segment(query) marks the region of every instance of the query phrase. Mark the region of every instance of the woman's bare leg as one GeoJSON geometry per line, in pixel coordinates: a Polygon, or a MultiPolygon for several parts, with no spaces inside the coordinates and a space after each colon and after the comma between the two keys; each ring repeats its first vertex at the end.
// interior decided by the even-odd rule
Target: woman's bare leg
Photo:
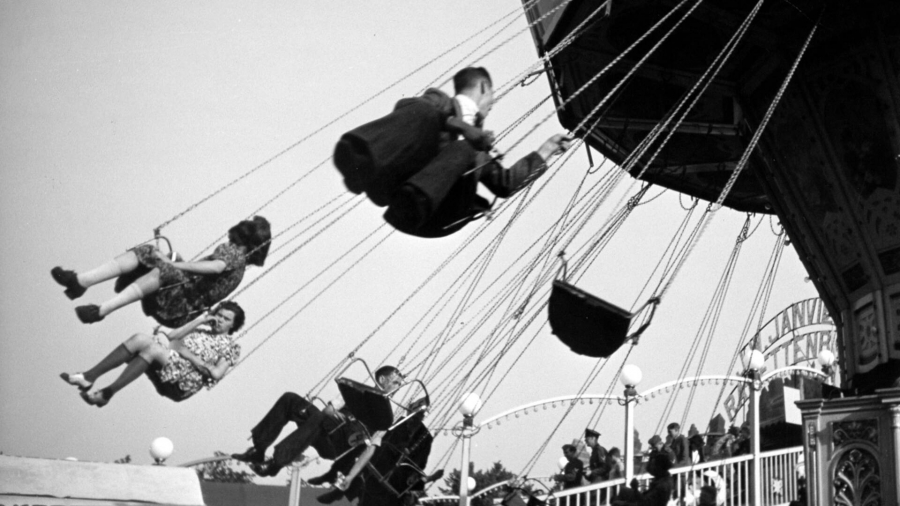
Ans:
{"type": "Polygon", "coordinates": [[[91,394],[84,394],[85,400],[89,403],[103,407],[112,397],[116,393],[141,376],[154,364],[163,366],[168,362],[169,350],[166,340],[162,340],[164,344],[157,343],[156,338],[146,335],[137,334],[121,345],[125,348],[135,352],[122,373],[111,385],[91,394]]]}
{"type": "Polygon", "coordinates": [[[139,264],[136,254],[131,250],[101,265],[85,272],[77,274],[77,279],[79,284],[86,288],[104,281],[115,278],[121,275],[135,270],[139,264]]]}
{"type": "Polygon", "coordinates": [[[119,293],[99,306],[99,316],[103,317],[124,306],[140,300],[145,296],[154,293],[160,288],[159,269],[155,268],[148,273],[142,276],[129,285],[119,293]]]}
{"type": "Polygon", "coordinates": [[[128,362],[136,355],[145,351],[153,346],[159,346],[152,335],[137,333],[130,337],[117,347],[108,355],[92,368],[83,373],[84,378],[91,383],[95,382],[102,375],[128,362]]]}

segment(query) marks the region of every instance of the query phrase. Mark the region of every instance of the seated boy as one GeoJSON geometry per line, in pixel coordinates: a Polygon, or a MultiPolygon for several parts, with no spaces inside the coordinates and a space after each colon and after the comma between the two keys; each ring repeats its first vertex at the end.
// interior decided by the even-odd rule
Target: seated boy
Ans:
{"type": "MultiPolygon", "coordinates": [[[[309,446],[313,446],[322,458],[333,460],[353,448],[363,429],[354,423],[346,423],[346,418],[339,408],[331,406],[322,411],[302,397],[292,392],[285,392],[266,415],[251,431],[252,446],[242,454],[233,454],[231,458],[248,463],[256,474],[263,476],[275,476],[285,466],[298,459],[309,446]],[[297,425],[297,429],[275,446],[274,456],[269,459],[265,458],[266,449],[275,441],[284,427],[292,421],[297,425]]],[[[379,387],[386,392],[392,392],[402,385],[402,375],[394,366],[383,366],[374,373],[379,387]]],[[[370,436],[372,440],[380,440],[384,432],[376,432],[370,436]]]]}

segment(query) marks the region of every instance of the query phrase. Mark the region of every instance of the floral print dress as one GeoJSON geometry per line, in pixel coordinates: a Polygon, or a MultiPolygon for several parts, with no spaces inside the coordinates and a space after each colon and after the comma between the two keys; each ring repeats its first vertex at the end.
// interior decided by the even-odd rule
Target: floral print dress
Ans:
{"type": "Polygon", "coordinates": [[[160,289],[142,299],[142,306],[145,314],[154,318],[162,325],[172,328],[177,328],[189,322],[201,312],[211,307],[226,297],[237,288],[241,281],[246,267],[246,258],[241,247],[230,243],[224,243],[217,246],[212,254],[201,260],[220,260],[226,263],[225,269],[218,275],[203,275],[188,273],[156,258],[157,247],[150,245],[140,245],[133,250],[142,266],[148,269],[158,268],[160,272],[160,289]]]}
{"type": "MultiPolygon", "coordinates": [[[[231,366],[235,365],[240,355],[240,345],[234,343],[228,335],[221,334],[215,335],[204,329],[199,329],[184,337],[181,342],[193,353],[199,357],[211,367],[224,358],[228,361],[231,366]]],[[[176,385],[184,398],[189,397],[205,386],[210,389],[218,382],[214,379],[203,375],[195,366],[176,351],[171,350],[166,365],[155,372],[160,382],[176,385]]]]}

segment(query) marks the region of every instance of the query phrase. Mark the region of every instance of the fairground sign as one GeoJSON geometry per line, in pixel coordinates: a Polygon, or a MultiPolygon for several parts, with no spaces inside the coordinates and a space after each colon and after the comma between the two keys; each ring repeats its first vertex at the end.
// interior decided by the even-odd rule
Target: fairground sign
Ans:
{"type": "MultiPolygon", "coordinates": [[[[837,330],[821,299],[813,298],[793,304],[767,322],[741,349],[741,357],[750,349],[759,349],[765,357],[765,365],[761,373],[792,365],[805,365],[811,367],[818,367],[816,360],[819,352],[823,349],[829,349],[837,355],[838,351],[836,346],[837,330]]],[[[723,403],[729,420],[733,420],[748,398],[749,392],[747,387],[735,387],[723,403]]],[[[742,365],[738,364],[738,375],[742,365]]]]}

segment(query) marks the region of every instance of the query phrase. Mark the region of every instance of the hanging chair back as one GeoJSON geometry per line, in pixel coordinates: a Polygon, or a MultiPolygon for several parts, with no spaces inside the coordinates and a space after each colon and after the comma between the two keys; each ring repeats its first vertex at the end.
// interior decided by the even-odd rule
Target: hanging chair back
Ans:
{"type": "MultiPolygon", "coordinates": [[[[144,265],[139,263],[136,269],[117,277],[114,287],[114,292],[119,293],[139,278],[150,272],[152,270],[144,265]]],[[[161,242],[165,242],[167,249],[166,255],[172,262],[182,261],[181,257],[173,248],[169,239],[164,236],[158,235],[155,238],[146,242],[156,241],[156,248],[162,251],[161,242]]],[[[150,296],[142,299],[141,303],[145,315],[154,317],[158,309],[150,296]]],[[[172,327],[171,322],[161,321],[157,320],[160,324],[172,327]]],[[[134,247],[136,248],[147,243],[143,243],[134,247]]]]}
{"type": "Polygon", "coordinates": [[[155,370],[149,370],[144,374],[151,382],[160,396],[167,398],[175,402],[180,402],[190,397],[193,394],[188,394],[184,392],[174,383],[162,381],[155,370]]]}
{"type": "Polygon", "coordinates": [[[639,309],[633,313],[629,312],[578,288],[558,278],[554,281],[548,308],[549,321],[554,334],[575,353],[596,358],[607,358],[622,346],[626,341],[633,340],[634,344],[651,323],[660,300],[657,296],[652,297],[639,309]],[[641,313],[650,305],[650,313],[638,329],[629,334],[629,330],[635,316],[641,313]]]}
{"type": "Polygon", "coordinates": [[[536,479],[526,478],[522,482],[510,484],[509,491],[501,500],[500,504],[503,506],[545,506],[553,500],[553,491],[536,479]],[[530,481],[542,488],[547,492],[542,500],[538,495],[540,492],[535,490],[537,487],[526,488],[526,484],[530,481]],[[527,500],[521,496],[527,497],[527,500]]]}
{"type": "Polygon", "coordinates": [[[430,397],[424,383],[417,379],[405,382],[392,392],[388,393],[377,387],[370,386],[365,384],[342,376],[352,365],[358,362],[362,363],[373,382],[377,384],[377,380],[364,360],[360,358],[354,358],[339,374],[335,381],[345,402],[345,408],[361,423],[371,432],[391,430],[403,423],[421,411],[427,410],[430,405],[430,397]],[[406,408],[407,414],[395,423],[391,397],[399,391],[410,385],[418,385],[424,395],[407,406],[397,405],[406,408]]]}
{"type": "Polygon", "coordinates": [[[548,308],[549,320],[553,333],[575,353],[592,357],[608,357],[618,349],[626,341],[633,314],[588,293],[562,280],[554,280],[548,308]]]}
{"type": "Polygon", "coordinates": [[[431,451],[433,437],[423,423],[420,418],[416,418],[388,432],[382,441],[381,451],[376,453],[368,465],[369,469],[383,487],[399,498],[411,490],[423,490],[425,483],[439,479],[443,473],[427,476],[424,469],[431,451]]]}
{"type": "Polygon", "coordinates": [[[345,402],[346,409],[359,421],[371,431],[381,431],[388,430],[393,424],[394,420],[392,406],[387,394],[379,388],[370,386],[347,378],[339,378],[336,380],[340,392],[345,402]]]}

